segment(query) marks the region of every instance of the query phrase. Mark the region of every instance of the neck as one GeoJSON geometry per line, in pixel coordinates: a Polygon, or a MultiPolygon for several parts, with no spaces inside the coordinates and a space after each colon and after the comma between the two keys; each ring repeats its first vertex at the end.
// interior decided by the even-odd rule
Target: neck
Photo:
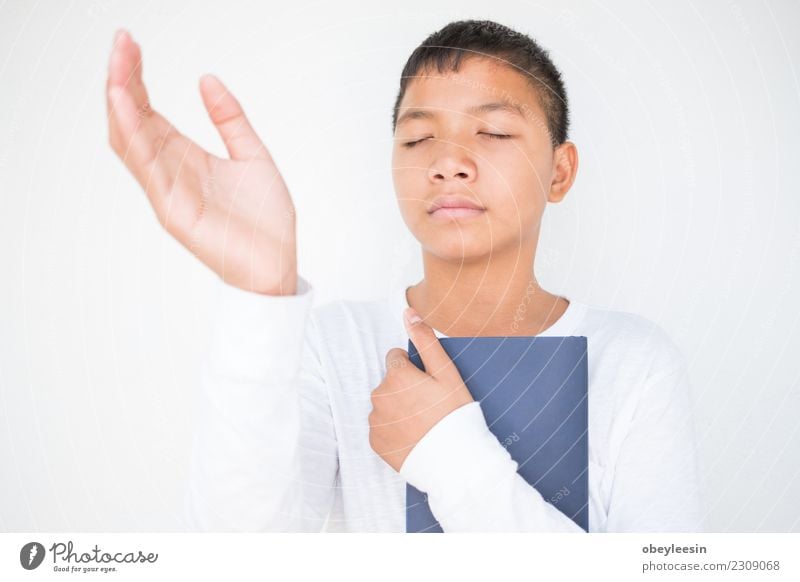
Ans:
{"type": "Polygon", "coordinates": [[[544,290],[536,280],[534,272],[535,246],[531,249],[516,248],[509,252],[472,262],[445,260],[423,251],[424,279],[416,285],[408,288],[406,295],[408,302],[430,326],[449,336],[506,336],[537,335],[555,323],[568,307],[568,301],[544,290]]]}

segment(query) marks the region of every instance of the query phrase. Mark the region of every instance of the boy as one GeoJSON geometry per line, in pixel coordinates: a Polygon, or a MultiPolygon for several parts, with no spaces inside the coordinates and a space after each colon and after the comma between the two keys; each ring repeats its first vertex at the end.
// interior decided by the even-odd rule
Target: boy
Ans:
{"type": "Polygon", "coordinates": [[[229,151],[230,161],[214,157],[184,137],[150,107],[141,77],[139,48],[124,31],[117,37],[109,69],[110,142],[145,190],[163,227],[222,278],[210,356],[203,366],[201,407],[186,508],[192,527],[215,530],[319,531],[327,521],[329,531],[405,531],[405,483],[427,492],[430,506],[444,531],[583,531],[518,475],[516,463],[488,429],[478,402],[474,401],[438,340],[439,336],[586,335],[589,347],[589,531],[701,531],[702,523],[686,367],[680,351],[657,325],[636,315],[593,307],[543,290],[532,273],[545,203],[561,201],[574,181],[578,164],[576,146],[567,140],[568,106],[562,78],[546,53],[531,38],[491,21],[455,21],[433,34],[413,52],[404,69],[394,112],[393,180],[403,220],[421,244],[425,278],[415,285],[398,289],[386,300],[369,302],[338,301],[312,309],[313,287],[297,273],[294,206],[277,167],[235,100],[215,77],[201,78],[202,98],[229,151]],[[418,346],[426,373],[412,365],[404,348],[409,338],[418,346]]]}

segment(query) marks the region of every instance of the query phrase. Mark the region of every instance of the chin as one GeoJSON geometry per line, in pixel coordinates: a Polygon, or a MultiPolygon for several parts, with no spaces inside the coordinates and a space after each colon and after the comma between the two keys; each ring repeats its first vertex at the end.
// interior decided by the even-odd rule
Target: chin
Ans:
{"type": "Polygon", "coordinates": [[[480,260],[485,260],[491,255],[492,247],[490,240],[482,236],[478,237],[469,235],[469,233],[453,231],[429,234],[422,242],[422,246],[425,251],[443,260],[458,262],[468,262],[480,260]]]}

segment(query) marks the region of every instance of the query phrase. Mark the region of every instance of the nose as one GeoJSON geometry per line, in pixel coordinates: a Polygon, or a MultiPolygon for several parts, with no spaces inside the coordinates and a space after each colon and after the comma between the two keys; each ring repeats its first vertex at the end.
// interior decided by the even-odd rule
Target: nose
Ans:
{"type": "Polygon", "coordinates": [[[453,180],[465,182],[469,182],[474,180],[477,173],[477,169],[474,163],[467,154],[467,152],[463,147],[452,144],[445,143],[433,161],[428,170],[428,176],[430,181],[434,183],[441,183],[453,180]]]}

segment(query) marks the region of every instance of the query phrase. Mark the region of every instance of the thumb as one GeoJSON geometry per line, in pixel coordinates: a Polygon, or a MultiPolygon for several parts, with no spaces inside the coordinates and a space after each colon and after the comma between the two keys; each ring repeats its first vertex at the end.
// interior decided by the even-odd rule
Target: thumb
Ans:
{"type": "Polygon", "coordinates": [[[200,89],[204,104],[212,121],[220,134],[231,158],[236,159],[269,158],[265,147],[248,121],[238,101],[217,78],[212,75],[203,75],[200,80],[200,89]]]}
{"type": "Polygon", "coordinates": [[[457,371],[453,362],[442,346],[433,329],[422,320],[413,308],[409,307],[404,310],[404,322],[409,337],[419,353],[425,368],[426,373],[436,378],[443,378],[457,371]]]}

